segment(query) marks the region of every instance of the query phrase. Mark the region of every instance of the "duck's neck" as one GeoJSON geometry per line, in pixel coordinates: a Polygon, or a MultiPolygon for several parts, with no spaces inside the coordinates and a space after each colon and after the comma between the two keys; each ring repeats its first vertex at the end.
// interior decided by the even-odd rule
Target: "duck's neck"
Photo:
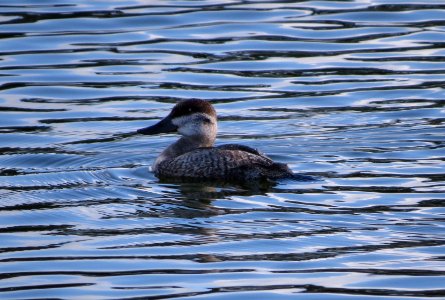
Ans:
{"type": "Polygon", "coordinates": [[[183,154],[202,147],[212,147],[216,138],[200,137],[183,137],[182,137],[174,143],[165,149],[157,158],[154,163],[152,167],[154,172],[156,172],[158,166],[162,161],[173,159],[183,154]]]}

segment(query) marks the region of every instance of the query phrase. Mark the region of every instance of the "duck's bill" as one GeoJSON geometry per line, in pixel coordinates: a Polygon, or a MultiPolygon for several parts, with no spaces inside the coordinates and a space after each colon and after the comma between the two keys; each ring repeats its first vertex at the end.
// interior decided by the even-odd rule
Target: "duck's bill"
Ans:
{"type": "Polygon", "coordinates": [[[163,133],[175,132],[177,130],[177,126],[174,125],[169,117],[165,118],[159,122],[151,126],[137,130],[137,133],[141,134],[150,135],[158,134],[163,133]]]}

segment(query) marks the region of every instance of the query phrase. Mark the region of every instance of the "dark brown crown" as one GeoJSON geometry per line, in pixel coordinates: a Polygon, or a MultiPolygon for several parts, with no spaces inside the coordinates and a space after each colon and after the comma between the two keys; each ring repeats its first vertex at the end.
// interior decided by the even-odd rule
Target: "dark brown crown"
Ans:
{"type": "Polygon", "coordinates": [[[194,113],[203,113],[216,117],[216,112],[212,105],[208,102],[203,100],[197,99],[190,99],[192,100],[188,100],[182,101],[176,104],[172,110],[170,114],[170,118],[175,118],[183,116],[190,115],[194,113]]]}

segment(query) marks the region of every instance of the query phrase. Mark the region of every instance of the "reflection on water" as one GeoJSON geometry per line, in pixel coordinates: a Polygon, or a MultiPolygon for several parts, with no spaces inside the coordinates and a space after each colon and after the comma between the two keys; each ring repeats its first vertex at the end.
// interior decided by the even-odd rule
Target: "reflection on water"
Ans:
{"type": "Polygon", "coordinates": [[[31,1],[0,4],[0,226],[1,245],[0,299],[43,299],[54,298],[87,299],[237,299],[243,296],[263,299],[365,299],[421,299],[445,296],[444,181],[444,74],[445,4],[440,1],[271,1],[267,2],[223,1],[76,1],[65,0],[49,2],[31,1]],[[218,143],[240,143],[260,149],[275,160],[289,164],[294,172],[315,175],[321,180],[310,182],[283,181],[254,189],[231,184],[158,181],[148,169],[159,152],[178,137],[171,135],[144,137],[135,135],[134,130],[153,123],[168,112],[178,100],[196,98],[211,100],[220,115],[218,143]]]}

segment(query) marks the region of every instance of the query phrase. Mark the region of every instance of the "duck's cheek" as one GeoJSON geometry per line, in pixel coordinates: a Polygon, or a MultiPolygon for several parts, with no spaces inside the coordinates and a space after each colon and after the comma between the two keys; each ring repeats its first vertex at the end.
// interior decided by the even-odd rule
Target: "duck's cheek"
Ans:
{"type": "Polygon", "coordinates": [[[197,128],[191,123],[187,123],[180,127],[179,127],[178,131],[181,135],[188,136],[192,136],[197,134],[197,128]]]}

